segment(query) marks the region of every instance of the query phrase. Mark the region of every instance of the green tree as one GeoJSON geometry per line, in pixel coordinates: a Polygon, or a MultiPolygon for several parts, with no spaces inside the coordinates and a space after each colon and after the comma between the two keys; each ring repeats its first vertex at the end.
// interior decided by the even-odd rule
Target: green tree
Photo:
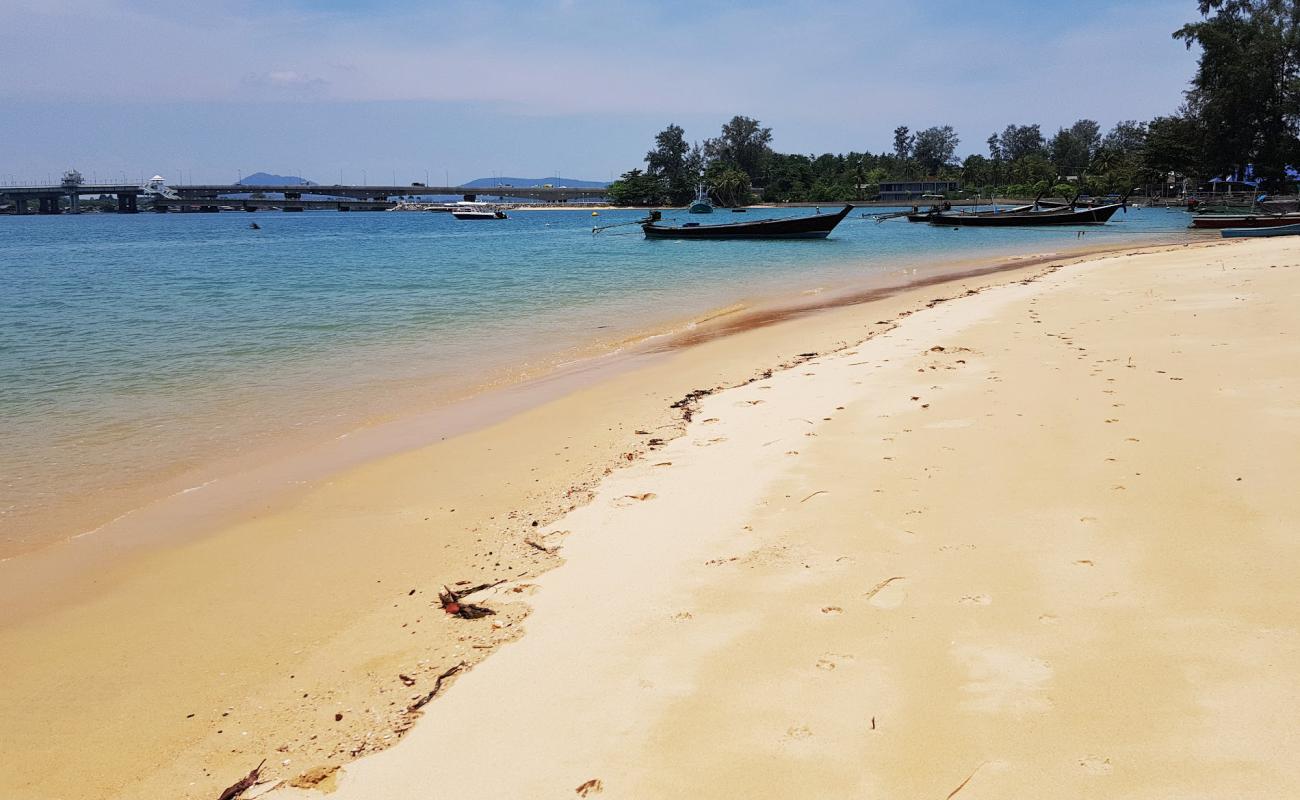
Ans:
{"type": "Polygon", "coordinates": [[[678,204],[688,202],[695,190],[695,186],[699,179],[699,171],[692,174],[690,161],[691,147],[686,141],[683,128],[675,124],[671,124],[655,136],[655,148],[647,153],[645,159],[647,174],[661,179],[666,188],[671,203],[678,204]]]}
{"type": "Polygon", "coordinates": [[[961,182],[965,188],[980,188],[991,186],[995,181],[993,164],[990,160],[979,154],[972,154],[966,158],[962,165],[962,177],[961,182]]]}
{"type": "Polygon", "coordinates": [[[616,205],[632,205],[647,206],[663,204],[666,197],[665,186],[660,178],[645,173],[639,169],[633,169],[622,174],[619,179],[611,184],[608,191],[608,198],[616,205]]]}
{"type": "Polygon", "coordinates": [[[744,171],[732,166],[720,163],[710,168],[707,178],[714,199],[721,205],[725,207],[732,207],[744,205],[750,202],[751,192],[751,184],[749,176],[744,171]]]}
{"type": "Polygon", "coordinates": [[[932,127],[915,134],[914,157],[928,175],[937,175],[953,158],[959,139],[953,128],[947,125],[940,127],[932,127]]]}
{"type": "Polygon", "coordinates": [[[910,135],[910,130],[908,126],[899,126],[894,129],[893,149],[895,157],[901,162],[905,162],[912,158],[913,149],[915,142],[915,137],[910,135]]]}
{"type": "Polygon", "coordinates": [[[1006,161],[1016,161],[1030,155],[1046,155],[1045,142],[1039,125],[1017,125],[1013,124],[1007,126],[999,138],[1000,147],[1002,156],[1006,161]]]}
{"type": "Polygon", "coordinates": [[[752,180],[762,180],[767,160],[772,152],[770,146],[772,138],[771,128],[762,127],[757,120],[743,116],[736,116],[723,126],[720,137],[705,141],[704,153],[710,162],[716,161],[744,172],[752,180]]]}
{"type": "Polygon", "coordinates": [[[1300,157],[1300,5],[1294,0],[1200,0],[1202,20],[1185,25],[1173,34],[1190,48],[1194,43],[1201,49],[1197,70],[1187,95],[1187,115],[1198,120],[1203,135],[1199,137],[1200,161],[1212,174],[1243,174],[1246,166],[1253,165],[1257,175],[1276,185],[1284,182],[1286,165],[1300,157]]]}
{"type": "Polygon", "coordinates": [[[1143,180],[1154,183],[1165,182],[1171,174],[1175,176],[1205,174],[1205,168],[1199,157],[1204,148],[1203,139],[1206,134],[1199,121],[1185,114],[1156,118],[1149,123],[1141,160],[1143,180]]]}

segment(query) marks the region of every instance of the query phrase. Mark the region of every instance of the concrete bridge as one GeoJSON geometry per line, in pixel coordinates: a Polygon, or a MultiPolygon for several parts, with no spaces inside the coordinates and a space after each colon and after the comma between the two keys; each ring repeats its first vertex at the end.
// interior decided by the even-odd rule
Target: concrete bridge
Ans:
{"type": "Polygon", "coordinates": [[[283,195],[286,200],[299,200],[305,194],[330,198],[368,199],[385,201],[394,198],[437,195],[460,196],[471,202],[481,197],[504,197],[532,199],[553,202],[563,202],[576,199],[595,199],[607,197],[608,191],[605,187],[594,188],[501,186],[485,187],[398,185],[361,186],[355,185],[302,185],[256,186],[235,184],[231,185],[184,185],[167,187],[180,199],[214,199],[229,195],[254,193],[283,195]]]}
{"type": "Polygon", "coordinates": [[[69,199],[69,213],[79,213],[81,197],[91,195],[116,195],[119,213],[136,213],[138,209],[138,197],[147,190],[138,185],[120,184],[62,184],[53,186],[0,187],[0,200],[13,203],[16,215],[30,213],[33,202],[39,214],[63,214],[62,200],[69,199]]]}
{"type": "Polygon", "coordinates": [[[361,186],[353,185],[288,185],[258,186],[237,184],[164,186],[160,183],[146,185],[65,183],[48,186],[0,187],[0,202],[12,203],[16,214],[31,213],[33,204],[39,214],[63,214],[66,199],[68,213],[79,213],[81,198],[87,196],[114,195],[120,213],[137,213],[141,194],[150,200],[155,211],[164,211],[173,209],[215,211],[221,206],[232,206],[250,210],[268,207],[297,212],[309,208],[346,211],[361,210],[380,210],[393,207],[396,199],[412,196],[459,196],[471,203],[481,197],[505,197],[557,202],[605,198],[609,190],[603,188],[580,188],[545,186],[519,187],[510,186],[478,187],[400,185],[361,186]],[[252,195],[282,195],[284,199],[237,197],[252,195]]]}
{"type": "Polygon", "coordinates": [[[394,208],[398,202],[387,200],[337,198],[333,199],[303,199],[298,197],[283,199],[261,198],[170,198],[153,195],[150,199],[151,209],[156,212],[172,211],[193,212],[216,212],[224,209],[250,211],[277,209],[284,211],[323,210],[352,211],[381,211],[394,208]]]}

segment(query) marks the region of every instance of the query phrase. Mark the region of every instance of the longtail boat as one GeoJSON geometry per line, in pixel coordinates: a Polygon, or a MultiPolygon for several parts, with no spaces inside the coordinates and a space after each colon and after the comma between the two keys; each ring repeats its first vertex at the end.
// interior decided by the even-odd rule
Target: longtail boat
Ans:
{"type": "Polygon", "coordinates": [[[1290,224],[1268,227],[1244,228],[1225,228],[1220,231],[1222,238],[1246,238],[1300,235],[1300,222],[1290,224]]]}
{"type": "Polygon", "coordinates": [[[1300,222],[1300,214],[1256,214],[1234,215],[1204,214],[1193,217],[1190,227],[1197,229],[1258,228],[1292,225],[1300,222]]]}
{"type": "Polygon", "coordinates": [[[1032,226],[1105,224],[1124,203],[1114,203],[1092,207],[1051,209],[1040,211],[1025,211],[1015,210],[992,213],[988,212],[972,213],[948,212],[931,215],[925,220],[931,224],[942,226],[1032,226]]]}
{"type": "Polygon", "coordinates": [[[686,223],[680,226],[668,226],[659,224],[659,220],[653,217],[641,223],[646,238],[699,239],[802,239],[825,238],[848,214],[854,206],[846,204],[842,210],[831,214],[818,214],[813,216],[768,219],[716,225],[702,225],[698,223],[686,223]]]}

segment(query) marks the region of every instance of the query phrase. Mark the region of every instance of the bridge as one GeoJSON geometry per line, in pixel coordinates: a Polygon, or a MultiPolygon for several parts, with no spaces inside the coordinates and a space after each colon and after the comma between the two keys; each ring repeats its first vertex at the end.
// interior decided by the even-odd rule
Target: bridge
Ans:
{"type": "Polygon", "coordinates": [[[508,197],[541,200],[549,202],[565,202],[569,200],[605,198],[609,192],[605,187],[579,188],[547,186],[518,187],[505,185],[485,187],[401,185],[260,185],[256,186],[237,184],[233,185],[184,185],[167,187],[181,199],[210,199],[239,194],[281,194],[287,200],[296,200],[307,194],[320,197],[380,200],[429,195],[460,196],[471,202],[480,197],[508,197]]]}
{"type": "Polygon", "coordinates": [[[572,200],[592,200],[607,197],[608,189],[543,186],[518,187],[505,185],[482,187],[401,185],[257,185],[227,184],[167,186],[153,183],[146,185],[65,183],[48,186],[0,187],[0,200],[12,203],[16,214],[30,213],[30,205],[34,200],[39,214],[63,214],[65,198],[68,213],[79,213],[81,197],[111,195],[117,197],[117,210],[121,213],[137,213],[142,194],[156,211],[179,210],[216,211],[225,206],[252,210],[276,207],[286,211],[300,211],[308,208],[346,211],[359,210],[380,210],[393,207],[398,199],[415,196],[459,196],[471,202],[483,197],[531,199],[557,203],[572,200]],[[268,198],[264,195],[281,195],[284,199],[268,198]]]}
{"type": "Polygon", "coordinates": [[[62,199],[69,199],[69,213],[80,213],[80,197],[91,195],[116,195],[119,213],[134,213],[138,211],[138,197],[148,189],[134,184],[61,184],[52,186],[0,187],[0,199],[10,201],[14,206],[14,214],[29,214],[29,204],[35,200],[39,214],[58,214],[63,212],[62,199]]]}

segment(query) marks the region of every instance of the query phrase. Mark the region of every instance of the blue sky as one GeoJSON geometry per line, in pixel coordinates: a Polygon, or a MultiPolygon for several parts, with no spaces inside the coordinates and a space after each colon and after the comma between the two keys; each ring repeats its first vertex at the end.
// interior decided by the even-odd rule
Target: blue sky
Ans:
{"type": "Polygon", "coordinates": [[[986,136],[1010,123],[1041,123],[1047,132],[1085,116],[1109,126],[1119,119],[1145,119],[1176,110],[1196,59],[1169,33],[1196,16],[1195,0],[916,2],[706,2],[587,0],[436,2],[362,0],[182,2],[175,0],[4,0],[0,5],[0,132],[0,182],[41,179],[73,166],[92,176],[138,179],[159,172],[173,181],[224,181],[259,170],[303,175],[317,181],[384,182],[553,174],[603,180],[639,164],[656,131],[675,121],[694,139],[707,138],[733,113],[754,116],[773,128],[776,149],[793,152],[888,150],[895,125],[953,124],[962,139],[959,153],[983,152],[986,136]]]}

